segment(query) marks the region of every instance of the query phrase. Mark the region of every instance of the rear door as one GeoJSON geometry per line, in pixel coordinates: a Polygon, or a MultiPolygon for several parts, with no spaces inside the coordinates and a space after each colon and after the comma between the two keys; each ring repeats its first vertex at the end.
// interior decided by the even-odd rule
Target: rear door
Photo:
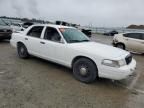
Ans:
{"type": "Polygon", "coordinates": [[[126,44],[126,46],[129,50],[141,52],[143,50],[142,46],[144,45],[142,45],[143,39],[142,41],[143,34],[141,33],[130,33],[126,34],[124,38],[125,38],[126,44]]]}
{"type": "Polygon", "coordinates": [[[36,55],[40,56],[41,42],[41,37],[43,32],[44,26],[35,26],[31,28],[27,34],[27,36],[25,38],[25,43],[30,54],[36,55]]]}
{"type": "Polygon", "coordinates": [[[141,43],[141,48],[143,54],[144,52],[144,33],[142,33],[142,39],[140,43],[141,43]]]}

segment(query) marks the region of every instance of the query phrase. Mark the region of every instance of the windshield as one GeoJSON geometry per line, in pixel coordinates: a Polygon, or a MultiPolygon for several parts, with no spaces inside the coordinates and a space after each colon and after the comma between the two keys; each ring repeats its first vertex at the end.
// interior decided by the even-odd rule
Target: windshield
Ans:
{"type": "Polygon", "coordinates": [[[63,36],[67,42],[67,43],[71,43],[82,42],[88,42],[89,40],[89,39],[85,34],[74,28],[62,28],[58,29],[60,30],[63,36]]]}
{"type": "Polygon", "coordinates": [[[6,26],[6,25],[0,18],[0,26],[6,26]]]}

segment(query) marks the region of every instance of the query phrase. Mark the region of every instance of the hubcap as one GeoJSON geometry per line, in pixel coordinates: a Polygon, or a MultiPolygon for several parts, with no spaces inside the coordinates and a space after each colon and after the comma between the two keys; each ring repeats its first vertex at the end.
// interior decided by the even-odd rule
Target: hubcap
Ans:
{"type": "Polygon", "coordinates": [[[24,54],[24,48],[22,46],[20,49],[21,54],[24,54]]]}
{"type": "Polygon", "coordinates": [[[80,73],[82,76],[86,76],[88,72],[86,67],[81,67],[80,69],[80,73]]]}
{"type": "Polygon", "coordinates": [[[118,45],[118,48],[123,49],[123,45],[118,45]]]}

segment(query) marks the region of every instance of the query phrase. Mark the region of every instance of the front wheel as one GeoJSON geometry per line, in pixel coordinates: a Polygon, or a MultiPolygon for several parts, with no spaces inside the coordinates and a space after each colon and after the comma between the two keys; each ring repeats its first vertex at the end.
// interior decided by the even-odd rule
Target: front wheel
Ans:
{"type": "Polygon", "coordinates": [[[116,47],[121,49],[125,50],[125,45],[121,43],[117,43],[119,44],[116,44],[116,47]]]}
{"type": "Polygon", "coordinates": [[[17,48],[18,54],[19,57],[24,59],[29,57],[29,55],[26,47],[24,47],[26,46],[22,44],[18,44],[17,48]]]}
{"type": "Polygon", "coordinates": [[[86,58],[81,58],[77,60],[73,65],[73,74],[76,79],[82,82],[86,83],[90,83],[94,81],[98,75],[98,71],[96,65],[90,60],[86,58]]]}

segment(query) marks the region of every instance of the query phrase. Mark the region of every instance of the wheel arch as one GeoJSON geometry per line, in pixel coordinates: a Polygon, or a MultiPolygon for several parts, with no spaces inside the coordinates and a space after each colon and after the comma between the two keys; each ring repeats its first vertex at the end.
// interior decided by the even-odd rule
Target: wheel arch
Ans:
{"type": "Polygon", "coordinates": [[[89,57],[85,56],[83,56],[79,55],[79,56],[74,57],[71,63],[71,67],[73,67],[74,64],[78,59],[82,58],[86,58],[93,62],[98,72],[98,68],[97,65],[94,61],[94,60],[89,57]]]}
{"type": "Polygon", "coordinates": [[[26,59],[30,57],[28,56],[30,56],[28,51],[24,43],[20,41],[19,41],[16,43],[17,47],[17,52],[20,58],[26,59]],[[26,52],[25,51],[25,55],[19,55],[19,49],[22,45],[24,47],[26,52]]]}
{"type": "Polygon", "coordinates": [[[30,51],[28,50],[26,45],[21,41],[19,41],[16,43],[17,49],[19,44],[20,44],[25,46],[28,52],[30,51]]]}
{"type": "Polygon", "coordinates": [[[116,47],[119,43],[120,44],[124,45],[124,49],[126,49],[126,45],[122,42],[118,42],[117,44],[116,42],[116,47]]]}
{"type": "Polygon", "coordinates": [[[20,44],[24,45],[25,47],[25,45],[22,41],[18,41],[16,45],[18,46],[20,44]]]}

